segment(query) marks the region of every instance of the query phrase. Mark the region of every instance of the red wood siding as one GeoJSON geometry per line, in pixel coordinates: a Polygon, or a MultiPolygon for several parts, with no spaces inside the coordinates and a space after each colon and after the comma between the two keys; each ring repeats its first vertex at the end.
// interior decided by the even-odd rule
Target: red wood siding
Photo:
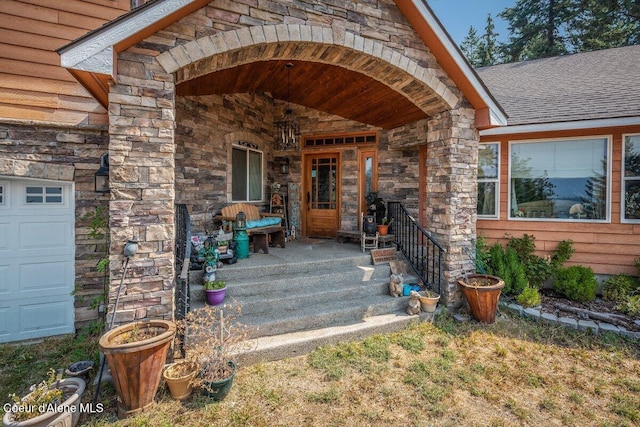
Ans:
{"type": "Polygon", "coordinates": [[[60,66],[60,59],[55,50],[62,46],[128,11],[130,0],[66,0],[62,1],[40,0],[1,0],[0,5],[0,119],[9,119],[32,122],[46,122],[66,124],[107,124],[106,112],[72,76],[69,72],[60,66]]]}
{"type": "Polygon", "coordinates": [[[497,137],[485,136],[481,137],[481,142],[500,142],[500,220],[477,219],[477,233],[486,237],[489,242],[499,241],[506,244],[505,235],[521,237],[524,233],[535,236],[538,255],[551,254],[559,241],[570,239],[574,241],[575,253],[568,264],[580,264],[592,267],[597,274],[614,274],[623,273],[638,275],[634,260],[640,257],[640,224],[621,223],[621,200],[622,134],[640,133],[640,125],[629,127],[606,128],[577,131],[547,132],[501,136],[497,137]],[[579,137],[610,136],[612,141],[611,182],[609,197],[611,206],[609,223],[604,223],[521,220],[508,220],[508,183],[509,141],[579,137]]]}

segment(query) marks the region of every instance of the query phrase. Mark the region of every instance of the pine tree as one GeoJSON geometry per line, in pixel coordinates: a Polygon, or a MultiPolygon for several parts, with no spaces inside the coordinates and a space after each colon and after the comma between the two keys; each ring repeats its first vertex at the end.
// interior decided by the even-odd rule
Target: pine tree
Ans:
{"type": "Polygon", "coordinates": [[[515,62],[530,59],[557,56],[569,52],[567,37],[567,24],[574,14],[575,7],[571,4],[577,0],[518,0],[515,6],[502,11],[499,16],[508,21],[510,34],[508,43],[504,45],[503,53],[507,62],[515,62]]]}
{"type": "Polygon", "coordinates": [[[497,41],[497,37],[499,34],[495,32],[495,26],[492,17],[488,13],[486,24],[485,31],[480,37],[475,29],[472,25],[460,46],[461,49],[471,64],[475,67],[480,67],[494,65],[499,63],[500,53],[500,47],[497,41]]]}
{"type": "Polygon", "coordinates": [[[479,61],[479,66],[487,66],[494,65],[499,62],[499,48],[497,40],[498,35],[495,31],[495,26],[492,18],[489,13],[487,16],[485,31],[481,38],[478,51],[479,61]]]}
{"type": "Polygon", "coordinates": [[[576,0],[575,13],[568,28],[573,51],[581,52],[635,44],[640,43],[640,2],[631,0],[576,0]]]}
{"type": "Polygon", "coordinates": [[[464,39],[460,45],[461,50],[465,55],[470,64],[474,67],[480,67],[480,58],[479,54],[481,41],[476,29],[472,25],[464,39]]]}

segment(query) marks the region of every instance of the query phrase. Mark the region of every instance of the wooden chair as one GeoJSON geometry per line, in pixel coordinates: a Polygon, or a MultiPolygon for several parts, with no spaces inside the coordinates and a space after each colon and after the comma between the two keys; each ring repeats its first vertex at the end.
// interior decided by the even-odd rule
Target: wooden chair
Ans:
{"type": "Polygon", "coordinates": [[[363,253],[368,249],[378,249],[379,234],[377,231],[373,234],[367,234],[365,231],[365,216],[361,213],[361,246],[363,253]]]}
{"type": "Polygon", "coordinates": [[[363,253],[367,250],[376,249],[378,248],[378,244],[379,234],[377,231],[375,235],[368,235],[364,232],[362,232],[361,235],[361,246],[363,253]]]}

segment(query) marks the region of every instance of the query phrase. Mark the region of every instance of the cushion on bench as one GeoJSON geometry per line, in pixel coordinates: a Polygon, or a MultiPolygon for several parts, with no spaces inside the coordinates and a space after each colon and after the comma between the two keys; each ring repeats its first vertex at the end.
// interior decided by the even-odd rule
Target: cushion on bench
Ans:
{"type": "Polygon", "coordinates": [[[267,217],[257,220],[247,220],[246,225],[247,229],[277,225],[280,225],[283,219],[279,217],[267,217]]]}

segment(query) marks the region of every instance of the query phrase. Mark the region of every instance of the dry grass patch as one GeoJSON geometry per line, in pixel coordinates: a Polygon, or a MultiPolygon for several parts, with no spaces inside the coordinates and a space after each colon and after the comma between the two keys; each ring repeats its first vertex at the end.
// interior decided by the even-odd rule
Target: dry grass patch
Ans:
{"type": "Polygon", "coordinates": [[[501,320],[492,325],[455,323],[450,317],[443,316],[434,323],[414,324],[401,332],[374,336],[361,341],[321,347],[308,355],[285,360],[240,367],[230,393],[223,402],[213,403],[198,394],[184,402],[174,402],[163,388],[157,396],[158,403],[152,411],[127,420],[116,421],[112,390],[109,411],[101,417],[83,418],[85,425],[155,426],[172,425],[197,426],[380,426],[629,426],[640,425],[640,352],[637,341],[609,335],[599,336],[517,318],[501,320]]]}

